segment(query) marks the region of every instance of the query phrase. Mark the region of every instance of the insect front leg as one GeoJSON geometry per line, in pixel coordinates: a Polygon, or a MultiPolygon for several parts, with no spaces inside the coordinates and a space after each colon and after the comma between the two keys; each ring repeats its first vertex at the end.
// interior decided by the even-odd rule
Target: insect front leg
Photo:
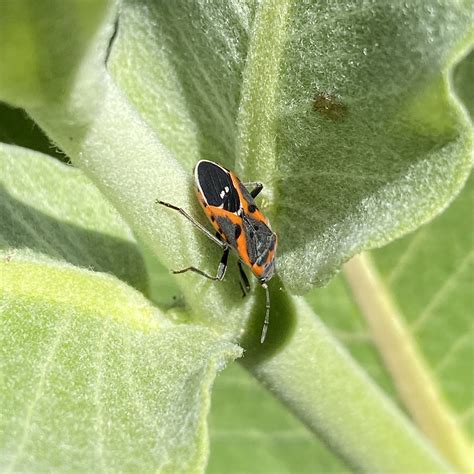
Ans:
{"type": "Polygon", "coordinates": [[[248,187],[253,186],[253,188],[250,192],[250,194],[254,199],[263,189],[263,184],[259,182],[250,182],[248,183],[243,183],[246,188],[248,189],[248,187]]]}
{"type": "Polygon", "coordinates": [[[240,261],[239,260],[238,264],[240,280],[240,285],[243,295],[244,298],[249,290],[250,292],[250,286],[249,281],[240,261]]]}
{"type": "Polygon", "coordinates": [[[197,221],[183,209],[166,202],[160,200],[156,200],[155,202],[166,207],[178,212],[186,218],[196,227],[202,232],[211,240],[220,246],[224,250],[228,248],[228,245],[224,242],[216,237],[208,230],[201,224],[197,221]]]}
{"type": "Polygon", "coordinates": [[[218,268],[216,276],[212,276],[201,270],[195,267],[188,267],[184,269],[172,272],[175,274],[179,274],[191,271],[214,281],[221,281],[224,277],[227,267],[227,262],[230,249],[227,243],[223,242],[221,239],[214,235],[191,216],[183,209],[169,203],[160,200],[156,200],[156,203],[162,205],[178,212],[186,218],[210,239],[221,247],[224,251],[218,268]]]}
{"type": "Polygon", "coordinates": [[[216,276],[212,276],[208,274],[203,271],[198,269],[195,267],[188,267],[184,269],[176,271],[172,271],[173,274],[179,274],[191,271],[207,278],[214,281],[220,281],[224,278],[226,271],[227,267],[227,263],[230,250],[227,246],[224,251],[220,262],[217,271],[216,276]]]}

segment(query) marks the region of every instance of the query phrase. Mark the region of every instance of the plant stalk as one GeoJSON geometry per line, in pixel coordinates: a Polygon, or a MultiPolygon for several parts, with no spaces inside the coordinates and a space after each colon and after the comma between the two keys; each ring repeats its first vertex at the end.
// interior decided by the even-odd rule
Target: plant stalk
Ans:
{"type": "Polygon", "coordinates": [[[344,269],[346,278],[371,331],[372,337],[395,383],[402,400],[418,426],[446,458],[462,472],[474,472],[474,456],[464,435],[445,401],[414,341],[381,278],[368,255],[363,254],[355,257],[346,264],[344,269]]]}
{"type": "Polygon", "coordinates": [[[273,291],[271,322],[268,338],[262,350],[256,342],[258,331],[256,327],[253,346],[244,340],[242,346],[248,347],[241,362],[246,368],[292,410],[306,425],[323,439],[356,470],[365,472],[422,473],[447,472],[452,471],[394,404],[367,376],[356,364],[344,348],[329,332],[302,298],[289,297],[281,291],[273,291]]]}

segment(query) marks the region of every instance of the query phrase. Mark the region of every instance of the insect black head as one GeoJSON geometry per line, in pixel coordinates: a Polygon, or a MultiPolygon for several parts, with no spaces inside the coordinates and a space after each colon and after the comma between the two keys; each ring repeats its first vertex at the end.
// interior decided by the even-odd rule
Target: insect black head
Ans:
{"type": "Polygon", "coordinates": [[[274,276],[276,267],[275,266],[275,260],[272,260],[271,262],[266,265],[265,266],[263,276],[258,279],[261,284],[263,284],[267,282],[274,276]]]}

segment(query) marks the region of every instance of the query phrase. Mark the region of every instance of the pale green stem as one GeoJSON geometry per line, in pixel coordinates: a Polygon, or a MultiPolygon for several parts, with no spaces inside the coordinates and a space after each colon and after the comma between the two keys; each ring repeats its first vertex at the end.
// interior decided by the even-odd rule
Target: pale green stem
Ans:
{"type": "Polygon", "coordinates": [[[272,324],[267,348],[248,349],[241,363],[279,398],[311,429],[318,434],[357,471],[376,473],[429,473],[450,471],[432,448],[395,405],[365,374],[317,318],[302,298],[290,298],[275,290],[272,294],[272,324]]]}
{"type": "Polygon", "coordinates": [[[368,324],[374,341],[396,385],[401,398],[419,427],[447,459],[463,472],[474,472],[474,456],[464,435],[440,392],[440,390],[418,350],[417,344],[413,339],[393,301],[370,259],[367,255],[358,255],[345,265],[345,275],[357,302],[368,324]]]}

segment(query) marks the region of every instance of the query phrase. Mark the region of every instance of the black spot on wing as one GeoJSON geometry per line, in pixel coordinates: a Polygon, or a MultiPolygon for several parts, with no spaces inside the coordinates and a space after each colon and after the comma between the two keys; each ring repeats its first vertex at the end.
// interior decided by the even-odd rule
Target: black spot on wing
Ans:
{"type": "Polygon", "coordinates": [[[242,229],[240,225],[236,224],[235,227],[235,238],[236,242],[237,240],[240,236],[242,232],[242,229]]]}
{"type": "Polygon", "coordinates": [[[273,251],[275,249],[276,241],[276,237],[274,236],[272,236],[272,239],[269,247],[269,251],[273,251]]]}
{"type": "Polygon", "coordinates": [[[205,198],[209,205],[220,207],[231,212],[237,212],[240,207],[240,202],[238,194],[233,184],[229,173],[214,163],[207,161],[202,161],[197,164],[196,176],[205,198]]]}

